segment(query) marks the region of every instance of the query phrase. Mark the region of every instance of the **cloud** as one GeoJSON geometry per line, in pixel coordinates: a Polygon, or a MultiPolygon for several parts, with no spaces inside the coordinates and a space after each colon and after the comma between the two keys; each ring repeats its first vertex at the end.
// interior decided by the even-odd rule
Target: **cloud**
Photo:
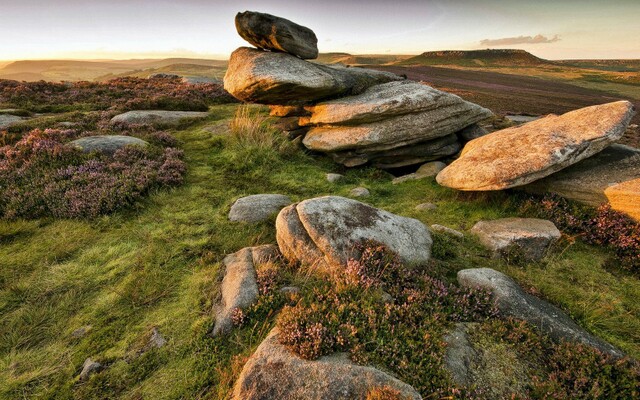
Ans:
{"type": "Polygon", "coordinates": [[[493,39],[485,39],[480,41],[481,46],[501,46],[506,45],[529,44],[554,43],[561,40],[559,36],[557,35],[550,38],[540,34],[534,36],[522,36],[505,38],[493,39]]]}

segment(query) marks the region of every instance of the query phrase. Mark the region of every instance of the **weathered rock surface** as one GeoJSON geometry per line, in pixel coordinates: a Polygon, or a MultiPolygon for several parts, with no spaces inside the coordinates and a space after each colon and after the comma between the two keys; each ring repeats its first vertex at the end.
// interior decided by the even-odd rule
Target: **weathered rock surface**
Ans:
{"type": "Polygon", "coordinates": [[[224,260],[226,271],[221,287],[221,303],[217,308],[215,324],[211,335],[215,336],[228,333],[233,327],[232,315],[236,309],[244,309],[252,305],[256,300],[259,295],[257,281],[256,272],[253,261],[253,253],[252,248],[245,248],[237,252],[229,255],[224,260]]]}
{"type": "Polygon", "coordinates": [[[87,358],[83,364],[83,368],[79,376],[79,381],[85,381],[89,379],[92,375],[102,370],[103,369],[103,365],[88,358],[87,358]]]}
{"type": "Polygon", "coordinates": [[[235,18],[235,26],[240,36],[251,44],[261,49],[285,52],[299,57],[303,59],[314,59],[318,57],[317,38],[314,32],[310,29],[283,18],[264,13],[246,11],[237,14],[235,18]]]}
{"type": "Polygon", "coordinates": [[[182,111],[152,110],[138,110],[136,111],[131,111],[114,116],[110,122],[114,124],[130,125],[137,124],[143,124],[167,126],[177,126],[181,121],[191,119],[200,119],[208,116],[208,112],[182,111]]]}
{"type": "Polygon", "coordinates": [[[228,217],[230,221],[255,223],[263,221],[267,219],[278,212],[284,207],[292,203],[292,201],[288,196],[277,194],[260,194],[243,197],[237,200],[231,207],[228,217]]]}
{"type": "MultiPolygon", "coordinates": [[[[490,111],[478,105],[468,102],[457,96],[414,81],[399,81],[372,86],[359,95],[341,98],[306,107],[312,114],[308,121],[310,125],[318,126],[323,125],[360,125],[385,120],[395,116],[431,112],[431,120],[438,121],[442,124],[447,122],[460,126],[454,119],[461,119],[465,121],[459,129],[492,115],[490,111]]],[[[455,129],[445,134],[454,133],[455,129]]]]}
{"type": "Polygon", "coordinates": [[[470,141],[489,134],[487,130],[478,124],[473,124],[455,133],[464,144],[470,141]]]}
{"type": "Polygon", "coordinates": [[[446,164],[440,161],[435,161],[424,164],[414,173],[409,174],[392,179],[392,184],[398,184],[406,181],[423,179],[436,176],[440,171],[446,167],[446,164]]]}
{"type": "Polygon", "coordinates": [[[306,104],[326,98],[361,93],[369,87],[374,85],[404,79],[396,75],[390,73],[360,68],[350,68],[317,64],[305,61],[286,53],[266,52],[241,46],[231,54],[228,68],[224,78],[224,88],[235,97],[242,101],[265,104],[294,105],[306,104]]]}
{"type": "Polygon", "coordinates": [[[561,233],[552,222],[546,220],[531,218],[506,218],[490,221],[481,221],[477,223],[472,227],[471,232],[479,237],[481,243],[492,251],[497,256],[507,254],[511,251],[516,250],[526,258],[530,260],[538,260],[542,258],[550,245],[561,237],[561,233]]]}
{"type": "Polygon", "coordinates": [[[245,365],[235,385],[232,400],[257,400],[276,399],[299,400],[323,400],[327,399],[338,400],[365,399],[369,391],[376,388],[385,387],[397,390],[404,399],[422,399],[415,389],[384,372],[368,366],[360,366],[353,363],[343,354],[338,354],[312,361],[302,360],[278,342],[278,330],[274,329],[260,345],[245,365]]]}
{"type": "Polygon", "coordinates": [[[350,199],[334,196],[327,196],[307,200],[288,206],[281,211],[276,221],[277,239],[281,254],[291,262],[298,262],[311,267],[327,268],[339,272],[349,259],[359,257],[354,246],[357,242],[364,240],[373,240],[384,244],[392,251],[396,252],[404,262],[415,264],[425,263],[429,260],[432,241],[427,227],[418,220],[399,216],[390,213],[350,199]]]}
{"type": "Polygon", "coordinates": [[[540,194],[549,193],[554,193],[569,199],[577,201],[593,206],[597,206],[603,203],[611,203],[614,209],[632,215],[640,215],[640,188],[636,182],[634,187],[633,181],[640,179],[640,150],[619,144],[614,144],[597,154],[554,174],[525,186],[526,191],[540,194]],[[617,190],[624,187],[625,181],[631,190],[627,201],[624,196],[619,196],[617,190]]]}
{"type": "Polygon", "coordinates": [[[605,191],[605,195],[607,198],[613,209],[627,214],[636,220],[640,221],[640,178],[627,181],[608,187],[605,191]]]}
{"type": "Polygon", "coordinates": [[[366,188],[362,187],[359,187],[355,188],[350,191],[350,195],[354,197],[367,197],[370,195],[370,191],[366,188]]]}
{"type": "Polygon", "coordinates": [[[454,329],[445,335],[444,340],[447,345],[444,358],[444,366],[451,375],[453,382],[460,386],[469,386],[474,383],[473,375],[474,373],[474,363],[478,357],[477,353],[469,339],[467,331],[469,327],[464,323],[456,323],[454,329]]]}
{"type": "Polygon", "coordinates": [[[10,127],[23,121],[23,118],[18,116],[7,114],[0,114],[0,129],[5,129],[10,127]]]}
{"type": "Polygon", "coordinates": [[[86,153],[97,152],[109,155],[113,155],[118,150],[126,146],[134,145],[143,147],[149,145],[146,141],[132,136],[112,135],[99,135],[97,136],[92,136],[80,138],[73,141],[69,142],[69,146],[77,148],[86,153]]]}
{"type": "Polygon", "coordinates": [[[625,100],[611,103],[583,108],[558,116],[551,115],[529,123],[495,132],[469,142],[465,147],[460,157],[437,175],[437,180],[441,185],[460,190],[498,190],[525,185],[552,174],[599,152],[621,137],[635,112],[632,103],[625,100]]]}
{"type": "Polygon", "coordinates": [[[326,176],[327,181],[331,183],[335,183],[345,178],[344,177],[344,176],[340,174],[332,173],[327,173],[326,176]]]}
{"type": "Polygon", "coordinates": [[[463,233],[448,227],[441,225],[437,224],[433,224],[429,227],[435,232],[437,232],[449,235],[460,238],[461,238],[465,237],[463,233]]]}
{"type": "Polygon", "coordinates": [[[310,112],[306,110],[303,106],[291,106],[269,105],[270,111],[269,115],[277,117],[296,117],[309,116],[310,112]]]}
{"type": "Polygon", "coordinates": [[[517,283],[507,276],[490,268],[479,268],[459,271],[457,276],[459,284],[465,287],[481,288],[490,290],[497,307],[506,315],[527,321],[555,340],[563,339],[588,345],[614,357],[619,358],[625,356],[622,352],[610,344],[588,333],[574,322],[563,311],[549,303],[524,292],[517,283]]]}

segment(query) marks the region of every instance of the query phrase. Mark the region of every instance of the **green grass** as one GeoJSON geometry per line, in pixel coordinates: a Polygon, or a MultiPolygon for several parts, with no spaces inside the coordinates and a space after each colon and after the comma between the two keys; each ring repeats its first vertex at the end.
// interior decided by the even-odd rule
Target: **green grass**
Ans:
{"type": "MultiPolygon", "coordinates": [[[[241,196],[259,193],[283,193],[297,200],[328,194],[347,196],[350,189],[365,185],[373,194],[364,201],[398,214],[417,218],[427,224],[437,223],[465,231],[479,220],[517,215],[517,202],[506,193],[473,196],[460,194],[438,186],[433,180],[416,181],[392,186],[389,174],[372,169],[343,170],[325,158],[308,155],[301,150],[274,140],[275,146],[245,143],[232,137],[213,135],[203,128],[220,120],[231,118],[238,106],[214,106],[209,120],[175,132],[185,152],[189,170],[183,187],[154,193],[133,209],[91,221],[69,220],[0,221],[0,398],[71,399],[114,398],[133,399],[226,398],[245,360],[273,326],[274,318],[242,329],[225,338],[212,339],[206,335],[213,323],[212,308],[218,294],[222,257],[245,246],[275,242],[274,218],[261,224],[236,224],[226,220],[231,203],[241,196]],[[168,342],[163,348],[135,357],[152,327],[157,327],[168,342]],[[108,366],[85,383],[76,380],[87,356],[108,366]],[[328,172],[343,172],[347,178],[337,183],[328,183],[323,175],[328,172]],[[415,211],[415,206],[428,201],[438,205],[437,211],[415,211]],[[74,338],[70,333],[87,324],[93,328],[82,338],[74,338]]],[[[565,241],[540,263],[524,265],[496,261],[469,235],[462,240],[435,234],[434,253],[447,277],[453,281],[457,270],[475,267],[491,267],[505,272],[568,311],[582,325],[636,357],[640,357],[640,284],[638,278],[602,268],[612,255],[595,247],[565,241]]]]}

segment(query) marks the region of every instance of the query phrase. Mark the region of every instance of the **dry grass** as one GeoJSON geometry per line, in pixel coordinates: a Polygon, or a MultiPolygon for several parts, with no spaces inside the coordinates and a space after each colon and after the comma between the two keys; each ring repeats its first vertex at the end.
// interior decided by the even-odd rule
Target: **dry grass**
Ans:
{"type": "Polygon", "coordinates": [[[238,107],[236,112],[229,125],[230,129],[230,136],[232,144],[244,148],[251,148],[285,150],[292,147],[289,141],[269,123],[270,119],[265,112],[265,107],[244,104],[238,107]]]}

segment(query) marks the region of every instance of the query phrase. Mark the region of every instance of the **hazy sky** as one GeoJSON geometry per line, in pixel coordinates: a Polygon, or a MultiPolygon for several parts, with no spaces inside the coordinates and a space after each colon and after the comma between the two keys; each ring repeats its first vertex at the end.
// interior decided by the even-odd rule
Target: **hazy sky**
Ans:
{"type": "Polygon", "coordinates": [[[228,1],[218,0],[0,0],[0,60],[67,58],[140,58],[182,56],[193,57],[226,58],[233,49],[246,44],[235,32],[234,17],[238,11],[251,10],[266,12],[287,18],[313,29],[319,40],[318,47],[321,52],[339,51],[363,54],[372,53],[415,54],[430,50],[495,48],[522,48],[542,57],[551,59],[574,58],[640,58],[640,0],[321,0],[311,1],[297,0],[228,1]]]}

